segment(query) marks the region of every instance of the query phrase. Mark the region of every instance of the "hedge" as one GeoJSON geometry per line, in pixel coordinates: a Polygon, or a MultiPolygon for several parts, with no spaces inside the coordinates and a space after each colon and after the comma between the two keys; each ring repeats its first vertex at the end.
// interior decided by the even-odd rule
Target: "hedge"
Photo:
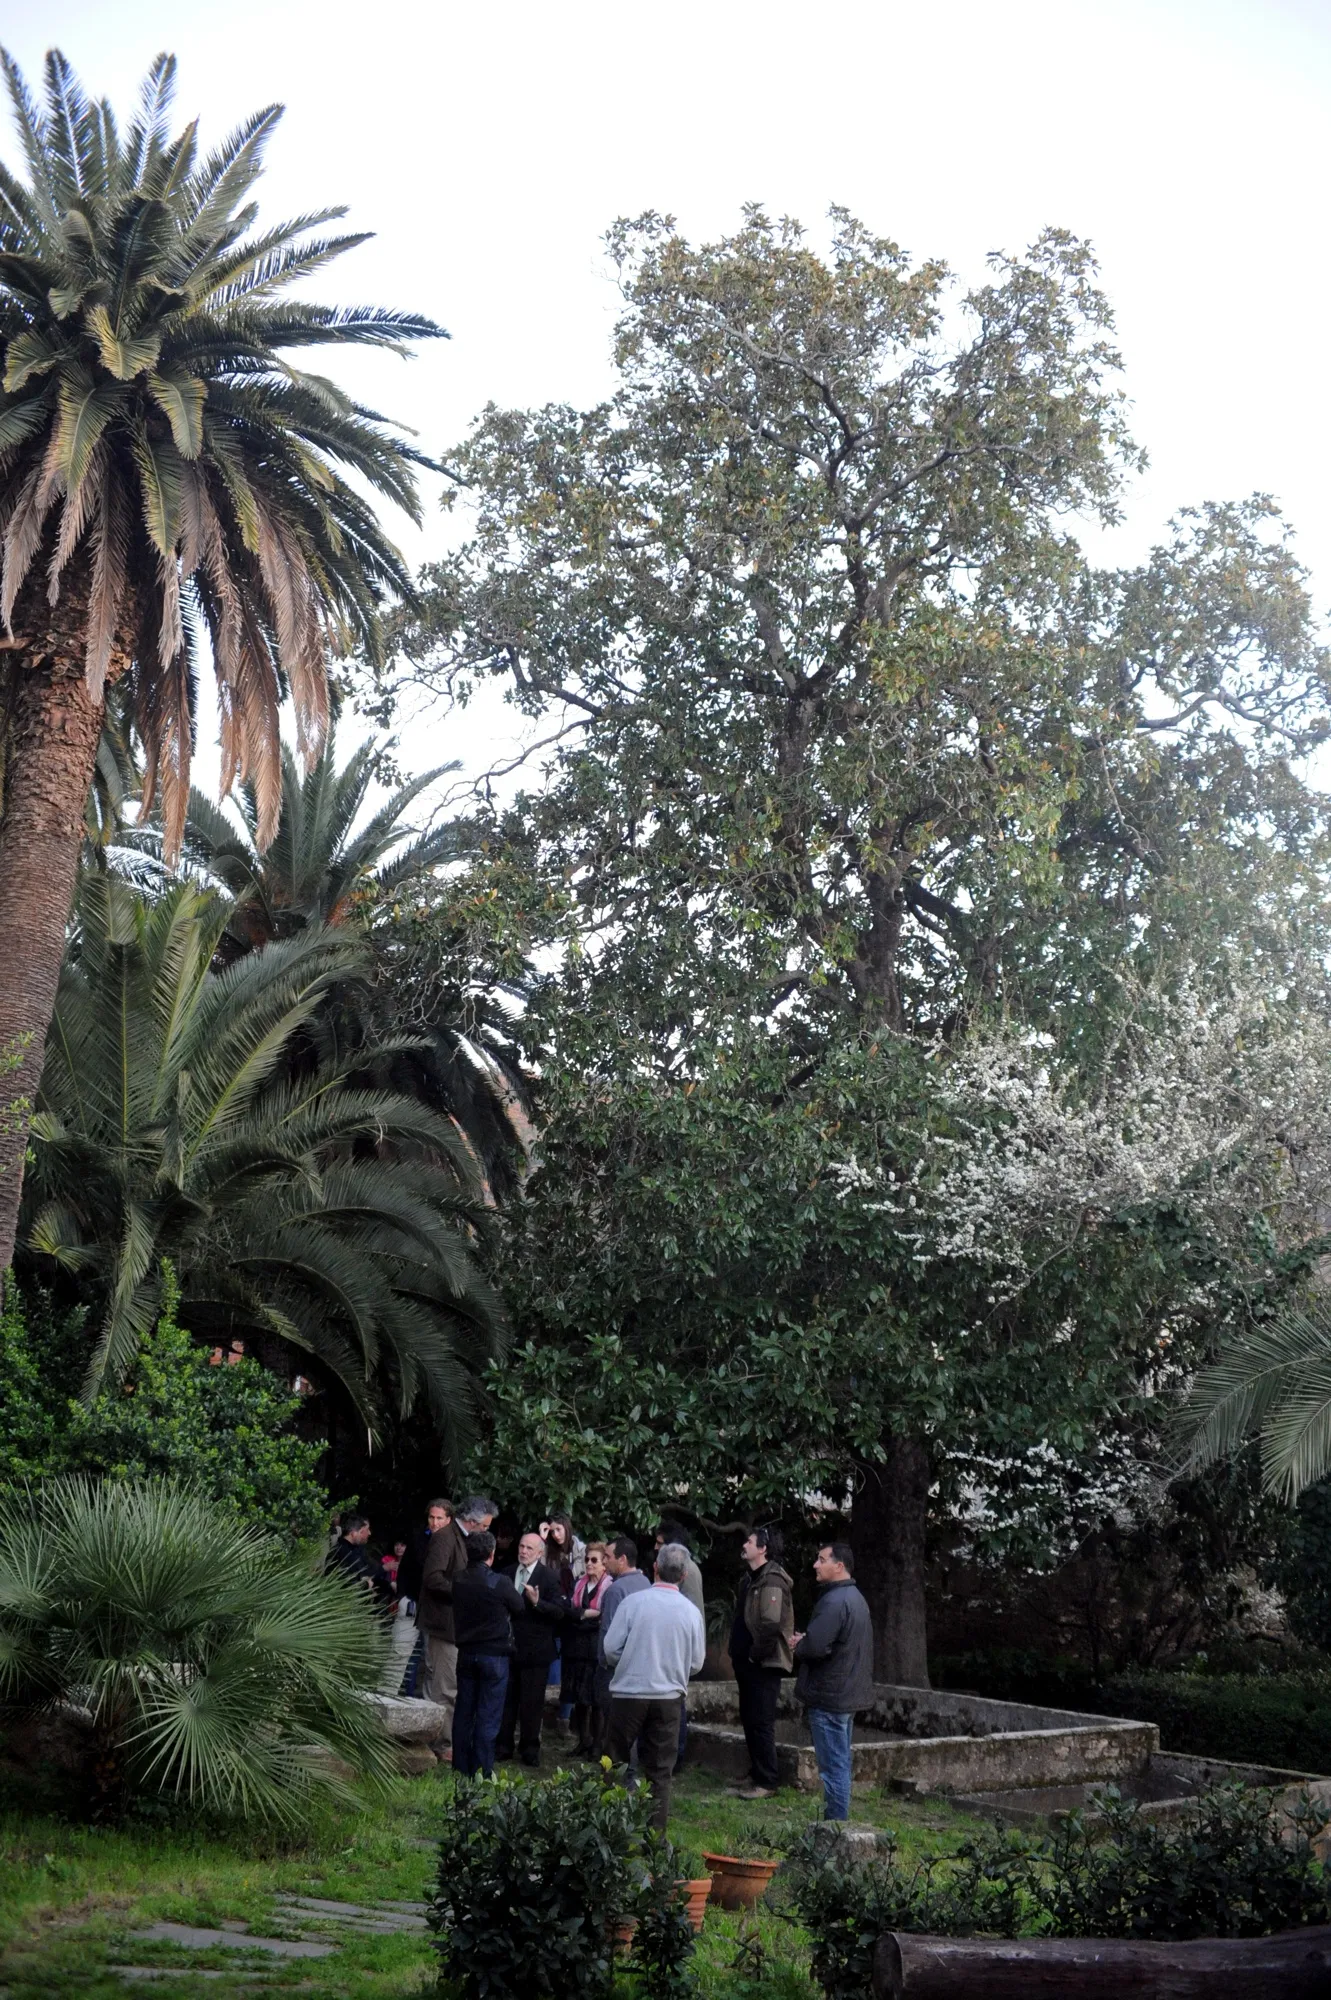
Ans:
{"type": "Polygon", "coordinates": [[[1034,1655],[995,1652],[962,1655],[934,1662],[934,1677],[939,1687],[966,1688],[987,1696],[1122,1716],[1158,1724],[1163,1750],[1331,1776],[1331,1672],[1306,1671],[1267,1675],[1208,1675],[1170,1671],[1137,1671],[1097,1684],[1087,1669],[1072,1661],[1044,1660],[1034,1655]]]}

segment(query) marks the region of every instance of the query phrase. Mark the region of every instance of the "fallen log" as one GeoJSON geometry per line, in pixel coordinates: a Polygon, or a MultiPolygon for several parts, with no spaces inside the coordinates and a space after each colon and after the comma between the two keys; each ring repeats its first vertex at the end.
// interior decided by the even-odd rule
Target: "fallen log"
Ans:
{"type": "Polygon", "coordinates": [[[1311,1926],[1261,1939],[1205,1939],[1177,1942],[1058,1939],[981,1939],[890,1933],[880,1938],[875,1953],[872,1990],[876,2000],[1062,2000],[1116,2000],[1129,1995],[1141,2000],[1215,2000],[1228,1983],[1241,2000],[1331,2000],[1331,1926],[1311,1926]]]}

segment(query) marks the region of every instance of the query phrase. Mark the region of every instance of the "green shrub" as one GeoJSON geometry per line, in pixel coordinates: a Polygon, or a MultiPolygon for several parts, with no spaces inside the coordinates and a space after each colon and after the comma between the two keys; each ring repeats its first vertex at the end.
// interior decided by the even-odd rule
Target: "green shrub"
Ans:
{"type": "Polygon", "coordinates": [[[1157,1723],[1164,1749],[1202,1756],[1318,1774],[1331,1774],[1331,1673],[1296,1673],[1266,1676],[1159,1672],[1118,1677],[1104,1689],[1104,1712],[1157,1723]]]}
{"type": "Polygon", "coordinates": [[[249,1357],[218,1367],[177,1322],[178,1288],[169,1265],[164,1268],[164,1309],[121,1385],[84,1404],[73,1394],[84,1375],[90,1345],[81,1309],[57,1314],[48,1296],[34,1288],[24,1300],[11,1280],[0,1316],[0,1487],[16,1488],[54,1476],[80,1474],[118,1479],[177,1478],[233,1509],[242,1519],[292,1543],[322,1534],[329,1516],[328,1498],[315,1475],[324,1445],[295,1437],[291,1427],[301,1404],[271,1372],[249,1357]]]}
{"type": "Polygon", "coordinates": [[[1325,1816],[1311,1808],[1284,1824],[1271,1794],[1227,1784],[1204,1795],[1175,1822],[1146,1820],[1135,1801],[1123,1800],[1111,1789],[1101,1797],[1102,1827],[1073,1814],[1034,1850],[1030,1890],[1047,1912],[1049,1931],[1058,1936],[1153,1938],[1252,1937],[1328,1920],[1328,1882],[1310,1845],[1325,1816]]]}
{"type": "Polygon", "coordinates": [[[635,1914],[649,1874],[644,1859],[649,1802],[645,1792],[631,1794],[599,1768],[560,1772],[545,1784],[500,1777],[489,1783],[457,1783],[440,1844],[438,1886],[429,1914],[446,1991],[466,2000],[594,2000],[612,1991],[614,1925],[635,1914]]]}
{"type": "Polygon", "coordinates": [[[1094,1712],[1096,1700],[1101,1691],[1089,1667],[1067,1656],[1051,1657],[1016,1648],[995,1648],[947,1656],[933,1656],[930,1661],[930,1674],[936,1688],[966,1690],[994,1699],[1094,1712]]]}
{"type": "Polygon", "coordinates": [[[117,1810],[135,1796],[175,1799],[203,1811],[291,1823],[315,1786],[347,1789],[330,1758],[372,1776],[392,1770],[392,1750],[363,1694],[380,1678],[387,1641],[364,1593],[240,1522],[205,1496],[161,1483],[70,1478],[50,1482],[36,1495],[10,1495],[0,1503],[0,1696],[10,1708],[11,1735],[22,1737],[25,1709],[61,1703],[88,1720],[91,1739],[88,1804],[99,1813],[117,1810]]]}
{"type": "Polygon", "coordinates": [[[1273,1567],[1272,1578],[1284,1597],[1289,1623],[1299,1639],[1324,1651],[1331,1651],[1331,1479],[1308,1488],[1300,1497],[1289,1523],[1285,1546],[1273,1567]]]}
{"type": "Polygon", "coordinates": [[[1202,1936],[1255,1936],[1329,1920],[1328,1880],[1312,1853],[1311,1839],[1323,1816],[1312,1808],[1283,1822],[1270,1794],[1223,1786],[1167,1822],[1145,1820],[1136,1802],[1102,1794],[1100,1824],[1073,1814],[1043,1838],[998,1830],[907,1868],[890,1838],[869,1863],[848,1861],[844,1847],[815,1826],[796,1849],[790,1894],[793,1911],[809,1933],[812,1971],[830,2000],[859,2000],[870,1988],[874,1949],[888,1930],[955,1935],[1042,1935],[1175,1939],[1202,1936]]]}
{"type": "Polygon", "coordinates": [[[1098,1686],[1079,1664],[1013,1652],[962,1655],[933,1663],[938,1686],[969,1688],[993,1698],[1068,1707],[1156,1723],[1164,1750],[1316,1774],[1331,1774],[1331,1672],[1306,1671],[1265,1675],[1154,1671],[1120,1675],[1098,1686]]]}
{"type": "Polygon", "coordinates": [[[679,1882],[689,1879],[690,1860],[662,1835],[649,1833],[644,1849],[645,1879],[634,1907],[637,1923],[630,1954],[630,1968],[634,1985],[649,2000],[684,2000],[698,1989],[690,1964],[697,1941],[680,1893],[679,1882]]]}
{"type": "Polygon", "coordinates": [[[1024,1889],[1028,1845],[1019,1835],[997,1835],[963,1844],[952,1856],[929,1859],[909,1867],[902,1863],[895,1838],[882,1834],[875,1857],[866,1863],[850,1859],[842,1842],[815,1822],[791,1853],[788,1898],[792,1910],[809,1935],[811,1972],[831,2000],[860,2000],[872,1990],[873,1959],[879,1937],[888,1931],[1015,1936],[1032,1910],[1024,1889]]]}

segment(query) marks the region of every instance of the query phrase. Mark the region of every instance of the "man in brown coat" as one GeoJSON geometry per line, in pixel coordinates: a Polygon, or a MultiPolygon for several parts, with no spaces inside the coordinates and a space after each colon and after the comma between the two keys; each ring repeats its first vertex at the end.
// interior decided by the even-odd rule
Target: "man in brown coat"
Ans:
{"type": "Polygon", "coordinates": [[[740,1553],[746,1570],[740,1586],[730,1640],[730,1651],[738,1688],[740,1717],[751,1762],[751,1780],[738,1794],[747,1801],[771,1797],[778,1787],[776,1725],[781,1679],[793,1670],[794,1615],[791,1578],[781,1564],[784,1547],[780,1529],[774,1527],[759,1527],[749,1534],[740,1553]]]}
{"type": "Polygon", "coordinates": [[[451,1501],[438,1499],[431,1502],[428,1515],[430,1530],[426,1546],[417,1603],[416,1624],[425,1637],[425,1668],[417,1692],[447,1709],[448,1722],[435,1747],[441,1751],[449,1745],[457,1690],[457,1661],[452,1600],[454,1579],[467,1570],[466,1539],[454,1518],[451,1501]]]}

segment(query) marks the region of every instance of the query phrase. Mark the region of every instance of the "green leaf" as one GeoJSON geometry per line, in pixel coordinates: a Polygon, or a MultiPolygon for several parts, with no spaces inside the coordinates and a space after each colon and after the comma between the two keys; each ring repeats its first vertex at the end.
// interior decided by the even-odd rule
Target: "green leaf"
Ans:
{"type": "Polygon", "coordinates": [[[107,371],[122,382],[154,368],[160,352],[162,337],[161,331],[133,338],[122,338],[115,332],[105,306],[98,305],[89,308],[84,315],[84,324],[97,342],[102,362],[107,371]]]}
{"type": "Polygon", "coordinates": [[[3,389],[11,395],[32,377],[47,372],[60,360],[60,350],[54,346],[37,330],[29,329],[15,336],[7,345],[3,389]]]}
{"type": "Polygon", "coordinates": [[[51,390],[48,384],[44,391],[9,408],[0,412],[0,451],[6,450],[35,434],[46,425],[49,415],[51,390]]]}
{"type": "Polygon", "coordinates": [[[57,458],[65,475],[67,491],[72,497],[81,485],[97,443],[121,401],[123,391],[105,384],[96,387],[76,386],[63,381],[60,389],[55,447],[57,458]]]}
{"type": "Polygon", "coordinates": [[[140,477],[143,521],[153,544],[164,557],[173,555],[178,540],[181,482],[179,463],[172,452],[155,448],[142,422],[135,426],[133,450],[140,477]]]}
{"type": "Polygon", "coordinates": [[[165,372],[149,374],[147,385],[149,393],[168,419],[176,446],[183,458],[196,459],[202,450],[203,435],[202,417],[207,385],[200,379],[184,372],[165,372]]]}

